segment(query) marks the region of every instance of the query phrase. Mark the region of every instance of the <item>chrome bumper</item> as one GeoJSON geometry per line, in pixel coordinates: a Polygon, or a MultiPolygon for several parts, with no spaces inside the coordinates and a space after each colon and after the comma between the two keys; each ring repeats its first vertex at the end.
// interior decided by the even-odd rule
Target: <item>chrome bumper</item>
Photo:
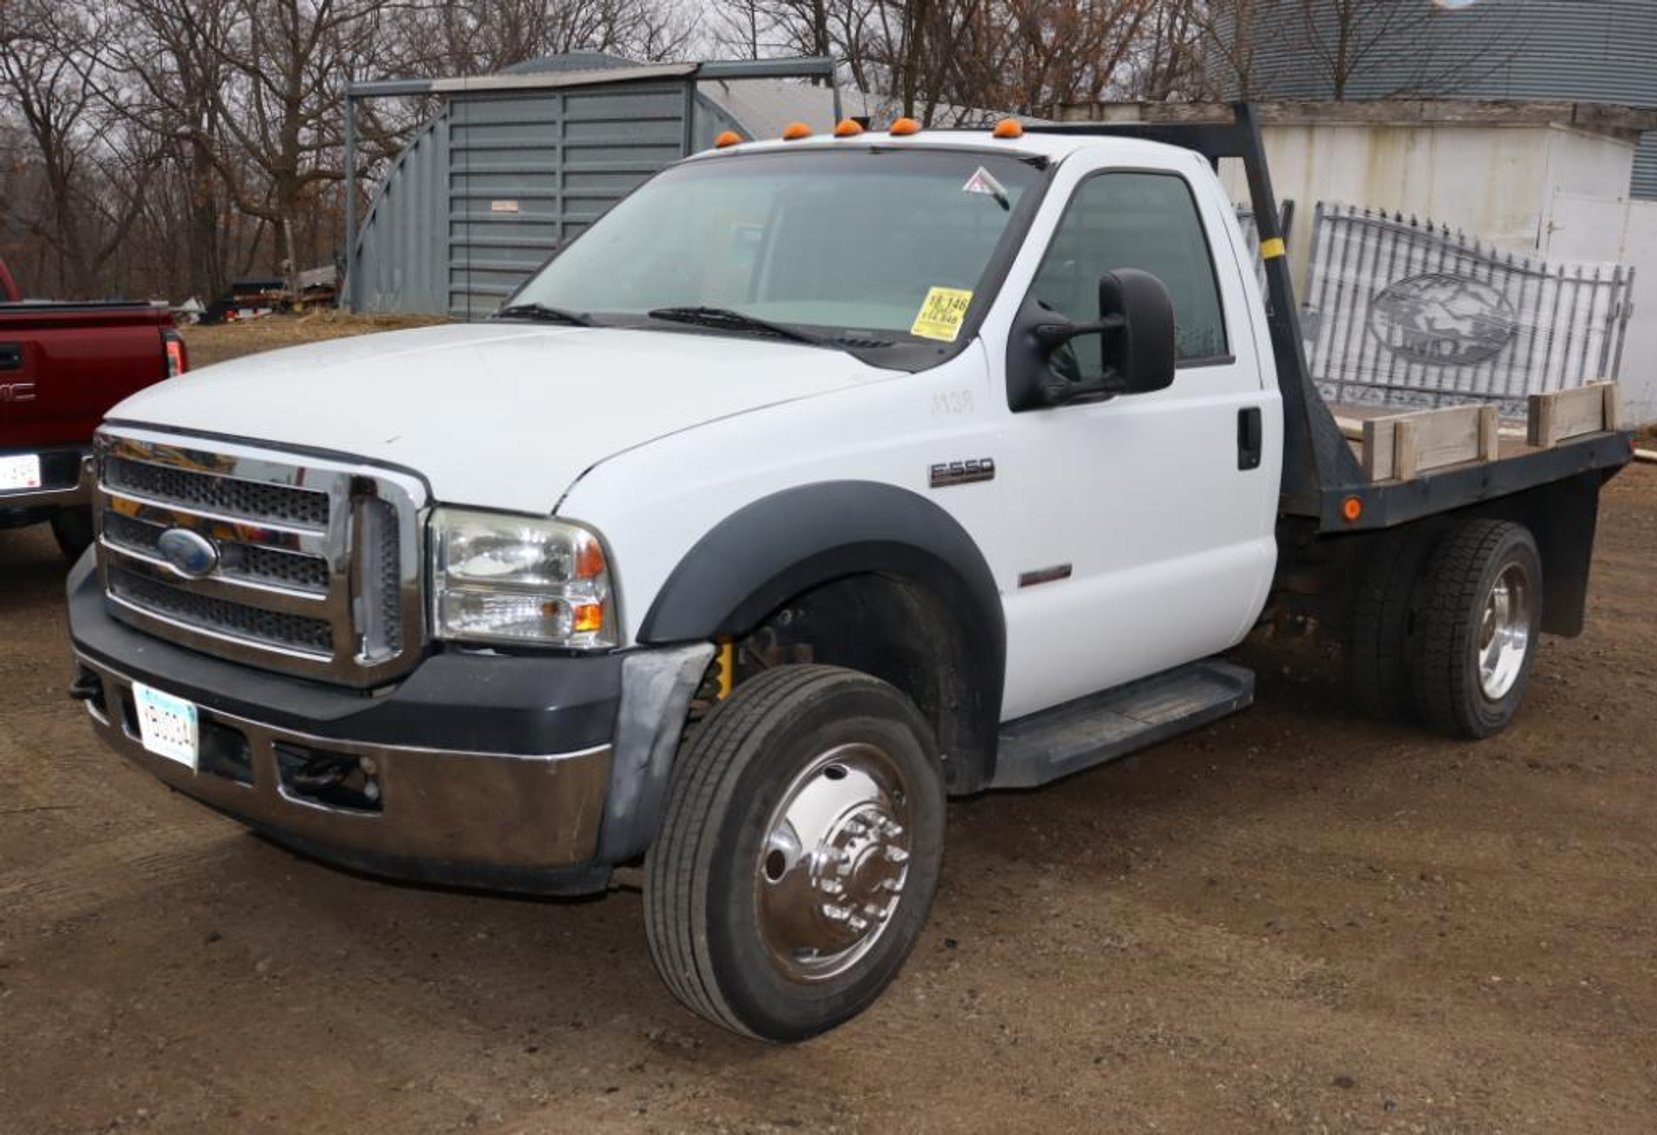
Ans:
{"type": "Polygon", "coordinates": [[[490,885],[504,882],[489,875],[496,868],[520,880],[510,889],[564,889],[535,886],[536,874],[588,864],[597,852],[611,774],[612,749],[607,745],[567,753],[527,756],[365,743],[307,735],[198,705],[204,751],[200,772],[146,751],[139,740],[130,678],[76,651],[78,664],[95,679],[77,688],[101,737],[125,758],[173,788],[255,828],[318,857],[378,873],[437,882],[490,885]],[[377,787],[364,807],[340,807],[308,798],[295,780],[294,767],[309,753],[368,769],[377,787]]]}

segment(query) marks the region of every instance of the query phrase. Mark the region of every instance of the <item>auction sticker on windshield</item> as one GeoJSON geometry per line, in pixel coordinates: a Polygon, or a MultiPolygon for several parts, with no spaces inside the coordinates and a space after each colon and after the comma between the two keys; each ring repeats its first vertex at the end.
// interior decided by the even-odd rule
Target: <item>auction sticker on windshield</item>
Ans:
{"type": "Polygon", "coordinates": [[[39,457],[34,453],[0,457],[0,490],[31,489],[40,488],[42,483],[39,457]]]}
{"type": "Polygon", "coordinates": [[[931,287],[910,330],[911,335],[950,343],[956,339],[973,295],[971,290],[931,287]]]}
{"type": "Polygon", "coordinates": [[[144,749],[159,756],[175,761],[195,771],[198,765],[199,741],[197,708],[195,704],[135,681],[132,687],[140,732],[140,739],[144,749]]]}

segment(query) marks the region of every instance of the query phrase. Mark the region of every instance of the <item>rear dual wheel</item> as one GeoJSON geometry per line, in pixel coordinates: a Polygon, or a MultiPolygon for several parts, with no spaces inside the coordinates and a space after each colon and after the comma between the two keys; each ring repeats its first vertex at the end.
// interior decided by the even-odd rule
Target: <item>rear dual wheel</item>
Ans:
{"type": "Polygon", "coordinates": [[[662,831],[646,858],[644,895],[649,943],[657,969],[673,994],[692,1011],[726,1028],[771,1041],[799,1041],[845,1022],[870,1005],[893,979],[919,936],[936,889],[942,853],[944,789],[931,729],[907,697],[893,687],[861,673],[827,666],[801,665],[767,670],[739,686],[690,736],[676,762],[662,831]]]}
{"type": "Polygon", "coordinates": [[[1526,527],[1506,520],[1467,520],[1431,544],[1420,534],[1404,530],[1381,537],[1367,559],[1350,614],[1345,658],[1348,688],[1361,708],[1382,719],[1416,721],[1446,735],[1477,740],[1507,727],[1526,692],[1539,638],[1543,591],[1540,557],[1534,539],[1526,527]]]}

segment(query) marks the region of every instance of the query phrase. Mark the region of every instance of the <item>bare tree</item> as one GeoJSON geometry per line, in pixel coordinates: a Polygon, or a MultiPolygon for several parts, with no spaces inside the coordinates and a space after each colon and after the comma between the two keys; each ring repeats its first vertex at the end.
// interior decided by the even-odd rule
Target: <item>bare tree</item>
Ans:
{"type": "Polygon", "coordinates": [[[106,101],[88,47],[103,33],[88,12],[42,0],[17,0],[0,8],[0,83],[31,145],[25,160],[39,172],[41,193],[26,214],[14,206],[10,215],[54,250],[59,286],[83,297],[97,294],[101,268],[117,250],[139,213],[158,159],[150,140],[110,131],[102,113],[106,101]]]}

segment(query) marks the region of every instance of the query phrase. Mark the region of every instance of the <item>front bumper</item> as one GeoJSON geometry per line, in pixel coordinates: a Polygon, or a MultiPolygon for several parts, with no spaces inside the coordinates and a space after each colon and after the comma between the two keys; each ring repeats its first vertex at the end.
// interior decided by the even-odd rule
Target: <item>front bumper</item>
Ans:
{"type": "Polygon", "coordinates": [[[605,888],[611,867],[642,852],[658,825],[668,770],[690,699],[712,653],[711,644],[587,657],[532,657],[452,652],[436,653],[392,689],[367,694],[266,672],[199,654],[132,629],[110,617],[88,556],[70,573],[70,632],[80,672],[75,688],[101,737],[120,754],[171,787],[309,855],[368,872],[419,881],[541,893],[581,893],[605,888]],[[143,749],[131,685],[136,680],[197,705],[201,757],[195,770],[143,749]],[[336,786],[318,789],[318,768],[345,773],[336,786]]]}

